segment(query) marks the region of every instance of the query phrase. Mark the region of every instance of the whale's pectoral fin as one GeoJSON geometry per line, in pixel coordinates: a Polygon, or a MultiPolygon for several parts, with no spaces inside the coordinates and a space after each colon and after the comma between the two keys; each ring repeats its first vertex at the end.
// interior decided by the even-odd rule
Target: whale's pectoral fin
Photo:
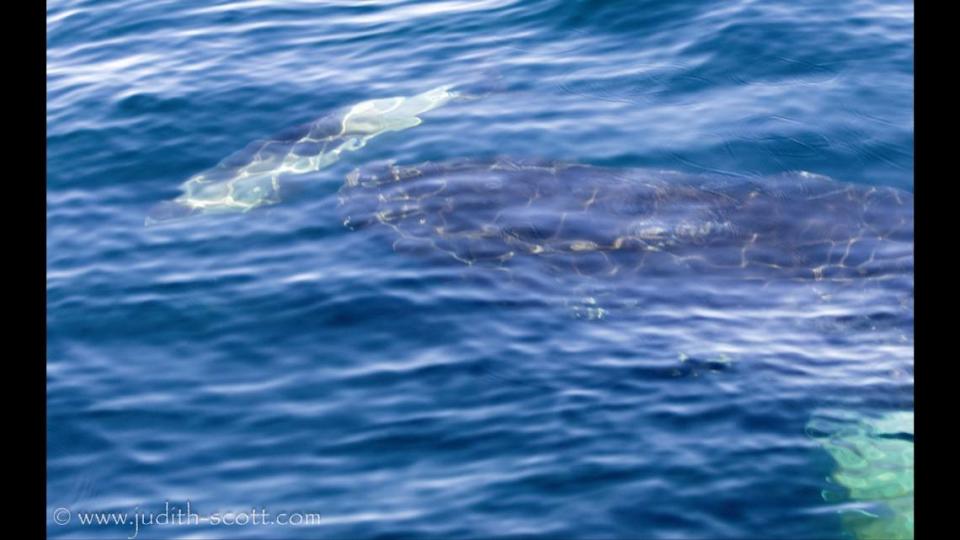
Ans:
{"type": "Polygon", "coordinates": [[[415,116],[402,119],[398,121],[394,129],[398,131],[407,129],[412,128],[418,126],[423,122],[421,118],[415,116]]]}
{"type": "Polygon", "coordinates": [[[401,131],[418,126],[422,123],[422,119],[416,116],[409,117],[401,117],[393,119],[384,127],[384,131],[401,131]]]}
{"type": "Polygon", "coordinates": [[[414,116],[412,117],[403,117],[390,119],[389,123],[385,124],[381,130],[370,134],[364,137],[351,140],[345,150],[354,151],[365,146],[369,140],[383,133],[394,131],[400,131],[415,127],[422,123],[422,119],[418,117],[414,116]]]}

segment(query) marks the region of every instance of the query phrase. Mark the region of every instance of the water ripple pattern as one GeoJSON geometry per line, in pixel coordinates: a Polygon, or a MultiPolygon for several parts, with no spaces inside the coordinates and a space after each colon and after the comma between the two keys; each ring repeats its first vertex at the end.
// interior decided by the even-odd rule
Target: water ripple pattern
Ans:
{"type": "Polygon", "coordinates": [[[907,1],[676,1],[446,0],[320,1],[54,0],[47,4],[47,315],[48,529],[50,538],[126,538],[135,532],[131,523],[80,523],[83,512],[160,513],[169,505],[203,514],[265,511],[321,515],[315,524],[140,524],[136,538],[856,538],[913,537],[913,6],[907,1]],[[380,99],[420,95],[449,87],[481,98],[453,100],[350,143],[333,159],[284,147],[282,156],[307,156],[295,189],[239,212],[203,213],[145,228],[154,206],[185,196],[180,186],[206,171],[250,171],[243,149],[272,138],[302,143],[296,128],[380,99]],[[559,162],[608,175],[541,173],[559,162]],[[817,233],[805,253],[793,241],[805,231],[817,233]],[[458,166],[472,172],[456,185],[458,166]]]}

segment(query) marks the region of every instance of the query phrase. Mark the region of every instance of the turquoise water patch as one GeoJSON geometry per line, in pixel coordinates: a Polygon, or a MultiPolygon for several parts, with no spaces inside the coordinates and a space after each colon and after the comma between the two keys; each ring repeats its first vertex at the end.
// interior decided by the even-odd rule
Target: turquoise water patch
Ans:
{"type": "Polygon", "coordinates": [[[820,443],[836,462],[836,469],[829,478],[841,490],[827,489],[823,491],[823,498],[831,503],[845,500],[867,504],[861,508],[843,510],[843,522],[859,540],[905,540],[914,538],[914,413],[910,411],[894,411],[875,417],[859,417],[849,414],[833,415],[814,418],[807,426],[808,434],[820,443]]]}

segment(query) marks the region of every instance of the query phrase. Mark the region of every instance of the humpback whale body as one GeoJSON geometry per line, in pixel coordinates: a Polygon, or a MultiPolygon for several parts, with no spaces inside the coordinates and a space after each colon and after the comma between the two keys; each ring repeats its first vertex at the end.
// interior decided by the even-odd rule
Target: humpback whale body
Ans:
{"type": "Polygon", "coordinates": [[[146,225],[208,213],[244,212],[280,201],[282,176],[304,174],[326,168],[339,160],[343,153],[360,150],[373,138],[384,133],[409,129],[422,123],[420,115],[443,105],[454,99],[472,97],[471,94],[455,91],[451,85],[444,85],[411,97],[395,97],[363,101],[308,124],[287,131],[273,138],[252,143],[243,150],[226,158],[215,167],[192,176],[181,185],[182,194],[171,201],[162,202],[151,209],[145,221],[146,225]]]}
{"type": "Polygon", "coordinates": [[[913,276],[913,194],[892,188],[847,184],[804,172],[752,179],[697,175],[641,169],[611,169],[566,163],[525,163],[501,159],[488,162],[466,160],[410,166],[381,165],[351,172],[338,194],[343,223],[350,228],[378,227],[392,235],[395,246],[436,254],[467,265],[487,264],[505,268],[533,260],[550,271],[614,278],[657,274],[672,275],[679,270],[762,279],[777,277],[810,280],[857,280],[913,276]]]}
{"type": "MultiPolygon", "coordinates": [[[[803,171],[762,178],[748,178],[638,169],[614,169],[569,163],[498,160],[465,159],[408,166],[374,165],[350,172],[338,194],[343,223],[351,229],[376,225],[393,235],[394,247],[410,247],[468,264],[508,267],[532,260],[551,272],[619,278],[635,275],[669,275],[679,270],[762,279],[774,277],[836,281],[907,277],[912,288],[913,252],[913,193],[900,190],[843,183],[803,171]]],[[[419,116],[458,98],[476,97],[478,93],[446,85],[409,97],[396,97],[364,101],[268,140],[258,141],[207,170],[189,177],[181,186],[182,195],[154,206],[145,220],[148,225],[199,214],[241,212],[280,202],[284,179],[320,170],[338,161],[344,152],[358,151],[379,134],[408,129],[423,122],[419,116]]]]}

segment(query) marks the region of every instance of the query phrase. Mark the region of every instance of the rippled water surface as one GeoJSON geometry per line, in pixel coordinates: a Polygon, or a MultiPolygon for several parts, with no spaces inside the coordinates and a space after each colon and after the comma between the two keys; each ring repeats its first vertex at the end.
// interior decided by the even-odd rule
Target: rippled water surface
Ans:
{"type": "MultiPolygon", "coordinates": [[[[142,538],[864,538],[912,536],[913,284],[912,248],[882,272],[839,280],[821,270],[787,278],[720,276],[695,265],[699,243],[691,243],[681,261],[638,272],[589,270],[602,236],[624,225],[650,249],[688,224],[676,206],[638,207],[643,227],[602,205],[634,201],[637,175],[743,183],[821,175],[867,198],[889,193],[901,203],[877,216],[900,234],[851,229],[851,214],[784,190],[757,190],[777,211],[750,218],[779,227],[808,222],[829,233],[841,268],[855,268],[861,237],[911,245],[913,173],[913,7],[903,1],[446,1],[322,2],[79,0],[47,2],[47,115],[48,527],[51,538],[142,538]],[[331,163],[300,175],[292,194],[247,212],[202,215],[145,228],[152,207],[181,195],[180,184],[254,142],[367,100],[419,94],[448,84],[475,92],[422,114],[422,124],[380,134],[331,163]],[[357,227],[354,203],[372,211],[407,212],[388,191],[345,192],[345,180],[404,165],[462,159],[504,164],[566,162],[600,167],[627,184],[603,183],[574,173],[550,205],[483,172],[469,177],[497,194],[420,191],[408,204],[428,213],[423,222],[395,222],[391,213],[357,227]],[[496,209],[547,209],[524,223],[539,234],[551,211],[583,203],[577,226],[492,255],[452,232],[454,214],[474,232],[507,230],[496,209]],[[83,524],[82,512],[159,512],[188,503],[202,517],[218,512],[320,513],[320,524],[83,524]],[[560,240],[572,263],[540,264],[560,240]],[[424,235],[441,241],[409,248],[402,240],[424,235]],[[441,214],[447,229],[414,230],[441,214]]],[[[710,253],[739,265],[749,234],[710,253]]]]}

